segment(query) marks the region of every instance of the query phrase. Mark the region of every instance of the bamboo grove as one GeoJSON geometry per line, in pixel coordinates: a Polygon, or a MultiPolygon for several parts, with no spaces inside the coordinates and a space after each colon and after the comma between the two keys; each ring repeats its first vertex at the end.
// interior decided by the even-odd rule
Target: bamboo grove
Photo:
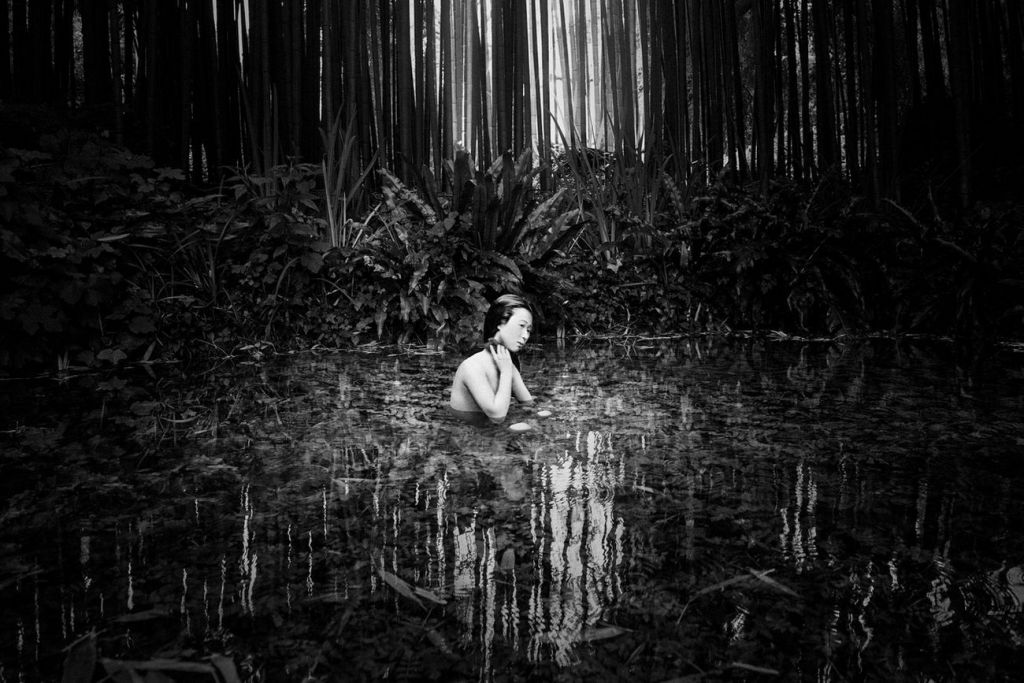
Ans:
{"type": "Polygon", "coordinates": [[[534,147],[545,162],[557,147],[598,148],[622,154],[648,154],[673,173],[713,179],[724,173],[765,186],[775,177],[809,180],[840,172],[869,197],[899,197],[908,179],[923,169],[964,203],[999,184],[1000,172],[1022,152],[1019,123],[1024,120],[1024,6],[1012,0],[508,0],[347,0],[0,0],[0,91],[5,102],[45,102],[103,113],[115,134],[163,163],[185,168],[195,180],[210,180],[226,167],[265,169],[288,159],[320,160],[326,130],[336,120],[358,131],[355,168],[364,168],[375,159],[407,180],[424,168],[438,170],[462,148],[484,167],[505,152],[534,147]]]}

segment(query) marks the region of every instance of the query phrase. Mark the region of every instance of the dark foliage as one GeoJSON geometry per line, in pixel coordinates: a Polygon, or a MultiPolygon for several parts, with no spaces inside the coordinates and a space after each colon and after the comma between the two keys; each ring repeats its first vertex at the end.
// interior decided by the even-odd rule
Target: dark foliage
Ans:
{"type": "Polygon", "coordinates": [[[0,169],[4,341],[0,366],[7,369],[88,366],[319,346],[342,347],[374,342],[475,343],[481,312],[491,297],[508,290],[534,297],[544,335],[633,334],[688,334],[748,330],[814,336],[887,332],[950,335],[979,341],[1024,332],[1021,303],[1024,262],[1019,205],[980,205],[963,215],[920,217],[891,202],[876,210],[833,177],[809,187],[778,182],[763,196],[724,177],[710,185],[677,178],[636,154],[559,162],[560,188],[543,194],[534,182],[541,170],[527,153],[479,171],[463,153],[445,169],[457,191],[445,194],[427,170],[413,189],[380,168],[380,192],[366,196],[366,213],[341,219],[325,210],[323,167],[297,163],[274,167],[261,176],[240,169],[217,188],[192,188],[178,169],[154,167],[150,160],[110,144],[104,137],[42,114],[34,124],[33,144],[4,148],[0,169]]]}

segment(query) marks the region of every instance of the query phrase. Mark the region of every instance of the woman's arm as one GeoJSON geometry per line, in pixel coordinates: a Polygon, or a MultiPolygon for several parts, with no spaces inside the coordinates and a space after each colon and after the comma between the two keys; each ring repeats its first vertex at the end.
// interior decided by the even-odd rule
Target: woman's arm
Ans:
{"type": "Polygon", "coordinates": [[[532,403],[534,399],[522,380],[521,374],[518,369],[514,369],[514,375],[512,379],[512,393],[519,402],[526,403],[532,403]]]}

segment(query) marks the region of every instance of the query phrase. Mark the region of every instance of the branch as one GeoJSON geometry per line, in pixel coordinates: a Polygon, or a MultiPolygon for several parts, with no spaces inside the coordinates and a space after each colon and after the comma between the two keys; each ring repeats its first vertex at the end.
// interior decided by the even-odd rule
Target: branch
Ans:
{"type": "Polygon", "coordinates": [[[968,262],[972,264],[976,264],[977,260],[976,256],[970,253],[957,244],[948,240],[938,237],[930,236],[931,229],[925,226],[919,221],[906,209],[890,199],[885,199],[884,201],[900,212],[909,222],[920,230],[922,238],[926,241],[930,240],[943,247],[961,256],[968,262]]]}

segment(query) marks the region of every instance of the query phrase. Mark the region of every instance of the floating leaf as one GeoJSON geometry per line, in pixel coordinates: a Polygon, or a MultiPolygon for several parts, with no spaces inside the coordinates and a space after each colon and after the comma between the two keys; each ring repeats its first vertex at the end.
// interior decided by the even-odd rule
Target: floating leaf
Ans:
{"type": "Polygon", "coordinates": [[[500,570],[503,572],[510,572],[515,569],[516,559],[516,555],[514,549],[510,547],[505,549],[501,556],[499,564],[500,570]]]}
{"type": "Polygon", "coordinates": [[[413,590],[416,595],[425,599],[438,605],[446,605],[447,601],[429,590],[418,587],[414,587],[413,590]]]}
{"type": "Polygon", "coordinates": [[[734,662],[729,665],[730,667],[762,674],[780,676],[780,671],[774,669],[747,664],[740,662],[734,662]]]}
{"type": "MultiPolygon", "coordinates": [[[[750,580],[750,576],[746,574],[730,578],[699,590],[692,596],[695,598],[702,595],[716,591],[732,585],[745,582],[750,580]]],[[[769,570],[769,572],[762,573],[765,575],[773,570],[769,570]]]]}
{"type": "Polygon", "coordinates": [[[400,594],[414,601],[422,606],[422,603],[411,586],[405,581],[399,577],[385,570],[378,568],[378,572],[383,581],[400,594]]]}
{"type": "Polygon", "coordinates": [[[585,642],[590,642],[617,637],[622,634],[631,632],[631,630],[621,627],[612,625],[598,628],[587,629],[581,636],[581,640],[585,642]]]}
{"type": "Polygon", "coordinates": [[[117,623],[133,623],[146,621],[163,618],[170,616],[168,611],[157,608],[149,610],[121,615],[114,620],[117,623]]]}

